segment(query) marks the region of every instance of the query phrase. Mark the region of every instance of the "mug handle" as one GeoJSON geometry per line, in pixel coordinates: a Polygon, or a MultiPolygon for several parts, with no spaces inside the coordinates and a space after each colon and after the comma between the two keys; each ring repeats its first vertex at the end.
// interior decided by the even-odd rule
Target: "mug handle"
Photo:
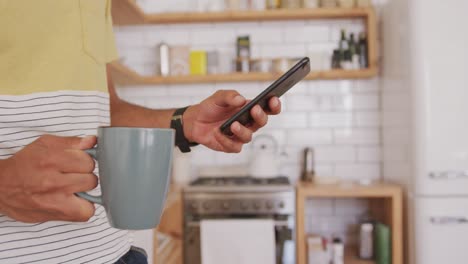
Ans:
{"type": "MultiPolygon", "coordinates": [[[[94,196],[84,192],[78,192],[80,193],[76,193],[76,195],[93,203],[97,203],[98,204],[103,205],[102,198],[102,196],[94,196]]],[[[84,151],[94,159],[97,160],[97,149],[95,146],[94,148],[85,150],[84,151]]]]}

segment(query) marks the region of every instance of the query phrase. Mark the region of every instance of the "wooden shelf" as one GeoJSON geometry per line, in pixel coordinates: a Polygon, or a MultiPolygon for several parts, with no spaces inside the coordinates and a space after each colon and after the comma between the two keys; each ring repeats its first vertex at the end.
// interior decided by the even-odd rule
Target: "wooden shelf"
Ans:
{"type": "Polygon", "coordinates": [[[385,183],[379,183],[374,185],[366,186],[350,183],[339,184],[333,185],[316,185],[316,184],[300,182],[297,187],[298,192],[299,192],[304,196],[320,198],[381,198],[392,197],[401,193],[401,187],[397,185],[393,184],[385,183]]]}
{"type": "MultiPolygon", "coordinates": [[[[143,76],[139,74],[118,62],[111,63],[110,71],[114,82],[120,85],[157,85],[180,84],[214,83],[245,82],[268,81],[275,81],[281,74],[279,73],[275,74],[271,73],[236,73],[209,75],[198,75],[176,76],[160,77],[162,76],[143,76]]],[[[346,79],[359,79],[370,78],[377,75],[377,69],[352,70],[335,70],[319,72],[313,72],[306,77],[307,80],[323,80],[346,79]]]]}
{"type": "Polygon", "coordinates": [[[193,23],[206,23],[263,21],[293,20],[310,19],[328,19],[351,18],[366,18],[373,12],[373,8],[326,8],[304,9],[283,9],[259,11],[231,11],[209,12],[156,13],[152,14],[146,14],[133,0],[114,0],[112,10],[114,24],[119,25],[157,24],[170,24],[193,23]]]}
{"type": "MultiPolygon", "coordinates": [[[[381,183],[369,186],[363,186],[355,184],[323,185],[318,185],[300,182],[297,186],[296,191],[296,238],[297,264],[305,264],[307,261],[306,247],[305,216],[305,206],[307,199],[314,198],[357,198],[369,200],[369,210],[375,219],[389,226],[392,232],[392,264],[403,264],[403,191],[401,187],[397,185],[388,183],[381,183]]],[[[346,264],[374,264],[373,261],[362,260],[357,258],[355,252],[348,249],[345,261],[346,264]]]]}
{"type": "MultiPolygon", "coordinates": [[[[218,23],[229,22],[274,21],[308,19],[348,19],[360,18],[365,20],[368,42],[368,51],[369,69],[348,71],[342,70],[336,70],[312,73],[306,78],[310,80],[359,79],[370,78],[378,74],[377,42],[377,23],[374,8],[327,8],[305,9],[285,9],[258,11],[226,11],[206,13],[169,13],[147,14],[132,0],[113,0],[112,11],[114,25],[166,24],[218,23]]],[[[123,85],[134,85],[145,84],[149,85],[172,84],[214,83],[229,82],[266,81],[274,81],[278,74],[253,73],[245,74],[238,73],[202,76],[184,76],[170,77],[142,76],[118,63],[114,63],[112,69],[113,77],[116,82],[123,85]]]]}
{"type": "Polygon", "coordinates": [[[371,260],[366,260],[360,259],[355,255],[357,255],[357,251],[355,247],[346,247],[345,250],[345,259],[344,263],[347,264],[375,264],[375,261],[371,260]]]}

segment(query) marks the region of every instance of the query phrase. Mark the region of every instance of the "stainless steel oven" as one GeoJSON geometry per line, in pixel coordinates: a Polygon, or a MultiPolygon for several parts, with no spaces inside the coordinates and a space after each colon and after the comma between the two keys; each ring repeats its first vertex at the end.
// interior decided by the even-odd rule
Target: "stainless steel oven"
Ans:
{"type": "Polygon", "coordinates": [[[246,177],[233,179],[228,178],[212,179],[202,179],[193,183],[184,190],[184,263],[189,264],[201,264],[200,221],[207,219],[270,219],[274,220],[276,252],[276,264],[283,264],[283,253],[285,249],[285,242],[292,243],[293,239],[295,200],[294,189],[286,178],[282,177],[265,180],[260,180],[246,177]]]}

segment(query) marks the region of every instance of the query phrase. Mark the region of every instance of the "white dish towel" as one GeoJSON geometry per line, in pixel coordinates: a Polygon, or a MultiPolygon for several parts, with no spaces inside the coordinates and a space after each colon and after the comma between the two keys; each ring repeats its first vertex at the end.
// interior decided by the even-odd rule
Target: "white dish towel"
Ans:
{"type": "Polygon", "coordinates": [[[260,219],[250,220],[239,219],[237,220],[202,220],[200,225],[201,239],[201,252],[202,264],[275,264],[275,243],[274,224],[273,220],[266,219],[264,220],[260,219]]]}

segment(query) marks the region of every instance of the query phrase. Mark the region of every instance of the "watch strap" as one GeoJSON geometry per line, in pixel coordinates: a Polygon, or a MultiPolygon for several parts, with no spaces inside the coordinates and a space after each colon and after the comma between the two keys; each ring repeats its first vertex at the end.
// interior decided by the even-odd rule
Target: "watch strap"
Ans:
{"type": "Polygon", "coordinates": [[[191,151],[190,147],[196,146],[199,144],[191,142],[185,137],[183,127],[183,119],[182,119],[184,112],[189,108],[187,107],[183,107],[185,108],[180,108],[175,111],[171,119],[171,128],[175,129],[176,134],[175,139],[176,146],[182,151],[180,152],[186,153],[191,151]]]}

